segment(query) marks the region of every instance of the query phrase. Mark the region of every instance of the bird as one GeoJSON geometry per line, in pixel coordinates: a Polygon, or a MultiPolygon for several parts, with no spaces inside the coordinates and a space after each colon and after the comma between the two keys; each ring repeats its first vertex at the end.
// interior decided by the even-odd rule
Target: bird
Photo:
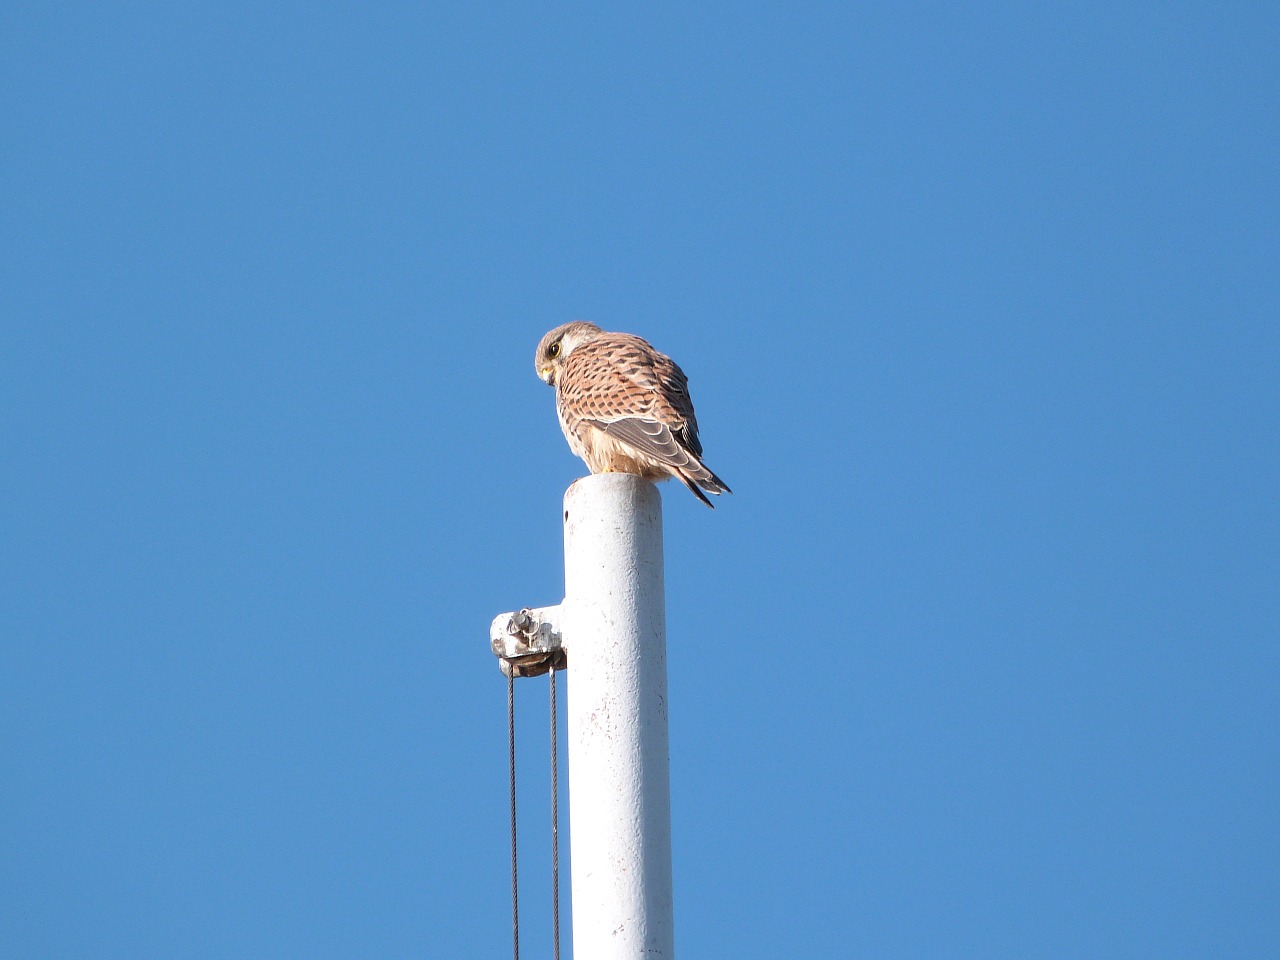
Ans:
{"type": "Polygon", "coordinates": [[[709,508],[714,506],[704,491],[718,495],[731,489],[701,461],[703,452],[686,375],[673,360],[636,335],[606,331],[587,321],[573,321],[554,328],[541,339],[534,358],[537,376],[555,388],[559,423],[573,453],[583,459],[593,474],[614,472],[635,474],[650,480],[678,479],[709,508]]]}

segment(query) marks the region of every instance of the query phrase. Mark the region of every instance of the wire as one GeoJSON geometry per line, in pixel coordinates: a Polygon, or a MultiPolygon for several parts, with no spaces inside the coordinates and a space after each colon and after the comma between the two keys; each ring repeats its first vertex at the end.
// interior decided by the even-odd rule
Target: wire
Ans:
{"type": "Polygon", "coordinates": [[[550,712],[551,796],[552,870],[553,938],[553,948],[554,960],[560,960],[559,862],[558,825],[558,734],[557,711],[556,672],[554,663],[550,670],[550,712]]]}
{"type": "MultiPolygon", "coordinates": [[[[558,702],[556,677],[557,671],[553,664],[550,670],[550,720],[552,903],[553,951],[554,960],[560,960],[559,845],[558,829],[559,821],[558,798],[558,702]]],[[[518,860],[515,725],[514,692],[515,665],[511,664],[507,688],[510,809],[511,875],[513,960],[519,960],[518,860]]]]}
{"type": "Polygon", "coordinates": [[[511,671],[508,675],[507,703],[508,707],[510,811],[511,871],[512,918],[513,938],[513,959],[519,960],[519,923],[518,900],[516,789],[514,690],[514,664],[511,664],[511,671]]]}

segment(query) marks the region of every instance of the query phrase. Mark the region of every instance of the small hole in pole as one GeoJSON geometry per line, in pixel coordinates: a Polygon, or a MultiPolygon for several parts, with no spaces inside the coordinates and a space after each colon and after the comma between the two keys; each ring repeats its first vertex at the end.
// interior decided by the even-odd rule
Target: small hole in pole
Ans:
{"type": "Polygon", "coordinates": [[[564,516],[564,520],[567,521],[569,517],[569,511],[565,509],[564,516]]]}

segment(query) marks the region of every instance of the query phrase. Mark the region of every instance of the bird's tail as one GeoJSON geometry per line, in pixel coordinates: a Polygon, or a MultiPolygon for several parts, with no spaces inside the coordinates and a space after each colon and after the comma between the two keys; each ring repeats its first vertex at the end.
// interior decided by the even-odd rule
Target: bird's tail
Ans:
{"type": "Polygon", "coordinates": [[[714,505],[703,491],[707,491],[713,494],[732,493],[731,489],[715,474],[697,459],[690,458],[693,462],[677,471],[678,477],[696,497],[709,507],[714,509],[714,505]]]}

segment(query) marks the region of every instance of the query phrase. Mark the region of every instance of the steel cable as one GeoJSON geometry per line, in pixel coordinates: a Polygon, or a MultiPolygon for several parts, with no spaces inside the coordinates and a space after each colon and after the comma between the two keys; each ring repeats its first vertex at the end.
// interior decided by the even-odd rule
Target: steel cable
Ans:
{"type": "Polygon", "coordinates": [[[556,670],[553,665],[550,671],[550,719],[551,787],[552,866],[553,948],[554,960],[559,960],[560,956],[559,866],[558,828],[558,740],[556,670]]]}
{"type": "Polygon", "coordinates": [[[514,664],[508,677],[508,694],[507,698],[508,710],[510,809],[511,877],[513,944],[513,959],[519,960],[519,927],[518,896],[516,788],[515,731],[514,700],[514,664]]]}

